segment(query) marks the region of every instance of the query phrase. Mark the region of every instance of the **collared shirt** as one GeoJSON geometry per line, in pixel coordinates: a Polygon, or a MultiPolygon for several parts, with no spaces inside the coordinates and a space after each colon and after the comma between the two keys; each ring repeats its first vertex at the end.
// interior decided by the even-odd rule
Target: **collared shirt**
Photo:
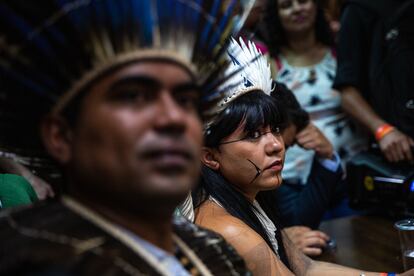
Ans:
{"type": "Polygon", "coordinates": [[[191,276],[188,272],[176,258],[176,257],[156,246],[141,238],[135,234],[125,229],[120,227],[121,230],[129,236],[137,243],[145,249],[149,253],[159,261],[159,265],[165,267],[168,272],[169,270],[171,276],[191,276]]]}
{"type": "Polygon", "coordinates": [[[334,154],[333,159],[319,158],[318,159],[319,163],[326,169],[332,172],[336,172],[338,169],[341,163],[341,160],[339,156],[335,151],[334,154]]]}
{"type": "MultiPolygon", "coordinates": [[[[334,151],[334,158],[332,159],[320,158],[316,158],[316,162],[318,162],[322,167],[331,172],[337,172],[341,165],[341,159],[336,151],[335,153],[334,151]]],[[[309,172],[306,176],[307,177],[300,176],[302,177],[292,177],[284,176],[289,183],[293,185],[306,185],[310,172],[310,169],[309,172]]],[[[313,160],[309,165],[311,169],[313,160]]],[[[305,151],[308,152],[315,154],[311,151],[305,151]]]]}

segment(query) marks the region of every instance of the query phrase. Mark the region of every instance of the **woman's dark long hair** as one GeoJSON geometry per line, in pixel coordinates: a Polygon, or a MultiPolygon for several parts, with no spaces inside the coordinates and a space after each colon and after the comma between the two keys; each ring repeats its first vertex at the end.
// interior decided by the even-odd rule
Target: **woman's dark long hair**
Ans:
{"type": "MultiPolygon", "coordinates": [[[[286,33],[281,23],[278,11],[278,0],[267,0],[267,5],[263,23],[264,27],[267,31],[266,38],[266,42],[269,47],[269,49],[271,56],[275,57],[279,55],[282,47],[287,46],[288,44],[286,33]]],[[[328,22],[326,18],[323,10],[318,0],[311,0],[314,1],[317,7],[315,22],[315,31],[316,41],[317,41],[329,47],[333,47],[335,45],[334,40],[334,36],[331,30],[328,22]]]]}
{"type": "MultiPolygon", "coordinates": [[[[273,98],[260,91],[254,91],[241,96],[229,104],[225,111],[220,114],[215,124],[207,132],[205,139],[205,145],[210,148],[214,148],[218,149],[220,143],[223,139],[231,134],[244,122],[244,132],[249,133],[259,130],[260,128],[270,126],[271,129],[284,128],[286,115],[284,111],[280,109],[273,98]]],[[[211,196],[219,201],[229,214],[240,219],[261,236],[266,242],[273,252],[274,250],[265,230],[257,217],[252,210],[253,206],[239,190],[225,179],[220,173],[203,165],[201,178],[199,184],[193,193],[194,207],[198,207],[211,196]]],[[[279,255],[283,263],[289,267],[289,263],[287,259],[280,231],[281,227],[281,223],[278,219],[277,208],[273,191],[263,191],[258,194],[256,198],[262,208],[277,228],[276,237],[279,247],[279,255]]]]}

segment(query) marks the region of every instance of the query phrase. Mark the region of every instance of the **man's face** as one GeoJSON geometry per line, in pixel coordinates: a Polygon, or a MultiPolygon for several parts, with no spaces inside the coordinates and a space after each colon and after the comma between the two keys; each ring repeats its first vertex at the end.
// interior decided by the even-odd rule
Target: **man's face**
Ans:
{"type": "Polygon", "coordinates": [[[142,62],[128,65],[97,81],[87,93],[82,103],[79,119],[73,131],[70,142],[71,152],[69,160],[65,166],[69,168],[68,175],[71,180],[70,184],[78,193],[89,194],[97,199],[128,206],[141,208],[145,205],[152,209],[154,205],[178,204],[190,190],[199,173],[199,160],[202,143],[202,128],[197,110],[198,90],[188,73],[179,66],[163,62],[142,62]]]}

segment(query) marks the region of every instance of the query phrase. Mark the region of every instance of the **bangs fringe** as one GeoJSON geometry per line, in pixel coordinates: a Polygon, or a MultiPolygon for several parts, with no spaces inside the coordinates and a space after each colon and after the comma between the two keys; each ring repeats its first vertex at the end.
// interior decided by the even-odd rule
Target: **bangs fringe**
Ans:
{"type": "Polygon", "coordinates": [[[270,127],[272,131],[278,129],[283,130],[286,126],[287,117],[285,113],[271,96],[267,95],[261,91],[253,91],[241,96],[229,104],[229,106],[219,115],[216,123],[210,127],[210,131],[205,138],[205,143],[207,147],[217,147],[222,139],[230,135],[242,124],[244,124],[244,133],[251,133],[262,128],[270,127]]]}

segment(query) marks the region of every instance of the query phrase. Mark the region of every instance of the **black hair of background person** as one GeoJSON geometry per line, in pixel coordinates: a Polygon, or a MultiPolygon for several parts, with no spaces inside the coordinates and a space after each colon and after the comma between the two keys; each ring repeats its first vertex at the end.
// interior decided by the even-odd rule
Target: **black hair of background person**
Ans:
{"type": "MultiPolygon", "coordinates": [[[[278,10],[278,0],[267,0],[267,3],[263,23],[264,27],[267,31],[266,36],[266,42],[270,52],[271,56],[278,56],[282,47],[287,45],[287,40],[286,35],[280,20],[278,10]]],[[[331,30],[328,22],[326,18],[322,7],[319,0],[311,0],[316,3],[317,7],[316,17],[315,22],[315,32],[316,40],[330,48],[335,46],[334,36],[331,30]]]]}
{"type": "Polygon", "coordinates": [[[275,88],[271,94],[272,97],[276,100],[277,104],[282,106],[286,111],[287,121],[292,124],[296,126],[298,133],[302,130],[309,124],[310,120],[309,114],[303,109],[291,90],[284,84],[279,82],[274,81],[273,84],[275,88]]]}
{"type": "MultiPolygon", "coordinates": [[[[221,141],[235,131],[243,120],[245,120],[245,131],[247,134],[252,133],[263,127],[269,126],[273,130],[285,128],[286,116],[285,112],[275,103],[274,99],[260,91],[254,91],[241,96],[230,103],[225,111],[221,113],[215,124],[210,128],[211,134],[205,136],[205,147],[218,148],[221,141]]],[[[261,223],[252,210],[253,205],[248,201],[244,195],[231,184],[219,173],[203,165],[201,177],[199,184],[193,192],[194,208],[198,207],[211,196],[219,201],[229,214],[240,219],[261,236],[266,242],[273,252],[274,250],[261,223]]],[[[279,255],[283,263],[288,267],[290,267],[283,244],[282,238],[280,230],[282,224],[279,220],[278,211],[274,199],[273,191],[263,191],[258,194],[256,198],[262,208],[277,228],[276,237],[279,247],[279,255]]]]}

